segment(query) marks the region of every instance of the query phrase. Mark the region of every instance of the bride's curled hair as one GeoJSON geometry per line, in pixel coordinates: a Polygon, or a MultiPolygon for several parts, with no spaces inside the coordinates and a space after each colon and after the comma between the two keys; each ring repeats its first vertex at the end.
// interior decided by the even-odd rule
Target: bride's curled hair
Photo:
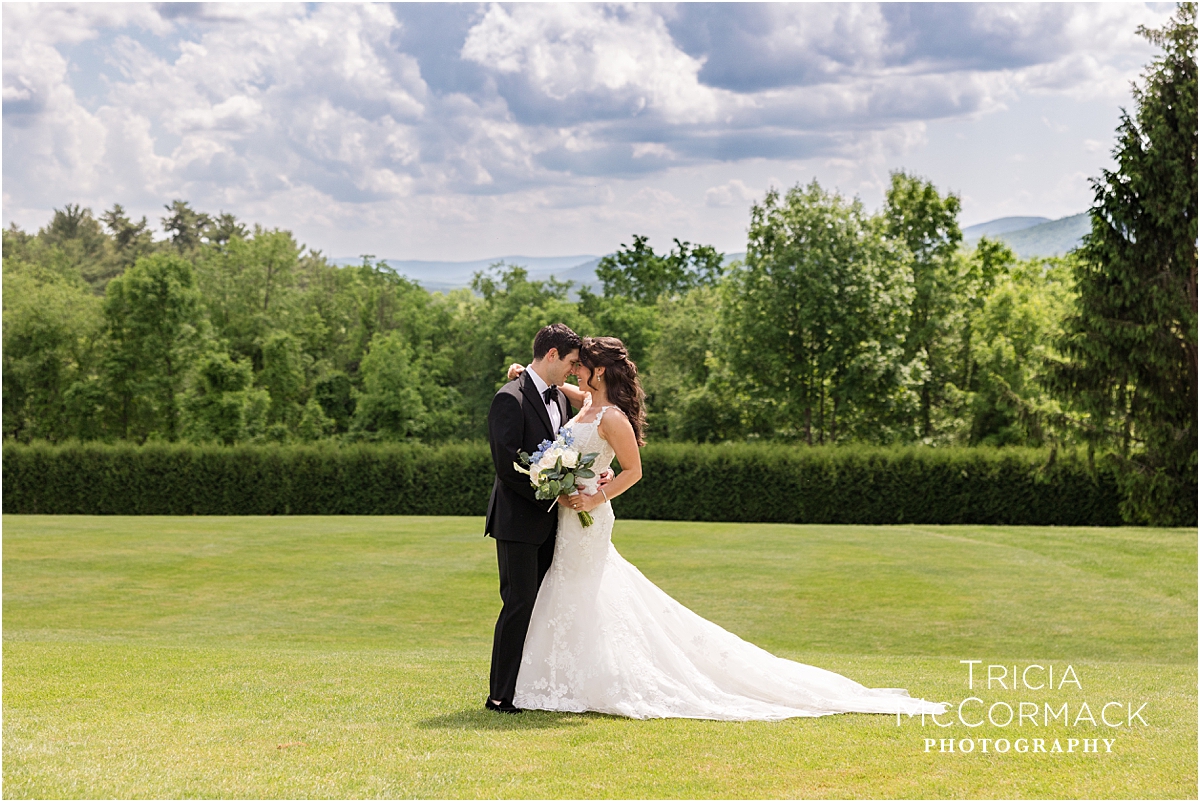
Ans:
{"type": "MultiPolygon", "coordinates": [[[[638,446],[646,445],[643,436],[645,428],[644,393],[639,381],[636,364],[630,359],[626,347],[620,339],[613,337],[584,337],[578,360],[592,372],[599,367],[605,367],[604,379],[606,383],[608,399],[622,411],[632,425],[638,446]]],[[[590,389],[599,389],[592,385],[590,389]]]]}

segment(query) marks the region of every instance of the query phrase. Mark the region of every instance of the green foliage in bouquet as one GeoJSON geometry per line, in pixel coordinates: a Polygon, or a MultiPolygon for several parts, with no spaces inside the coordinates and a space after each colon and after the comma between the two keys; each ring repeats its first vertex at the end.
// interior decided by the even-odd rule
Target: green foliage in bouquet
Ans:
{"type": "MultiPolygon", "coordinates": [[[[581,456],[579,464],[574,468],[564,468],[562,456],[558,457],[553,467],[540,473],[544,481],[537,485],[536,498],[543,500],[552,500],[563,494],[571,494],[577,489],[577,479],[587,479],[594,478],[596,474],[591,469],[598,454],[592,453],[581,456]]],[[[523,452],[519,453],[520,458],[526,467],[531,466],[531,456],[523,452]]]]}
{"type": "MultiPolygon", "coordinates": [[[[521,450],[518,455],[521,465],[513,465],[520,471],[529,475],[536,492],[535,497],[541,500],[555,500],[561,495],[572,495],[580,488],[577,480],[595,478],[594,465],[598,453],[579,454],[570,450],[570,440],[561,436],[554,441],[544,441],[533,456],[521,450]],[[574,466],[564,466],[564,457],[568,454],[574,456],[574,466]],[[547,457],[553,457],[554,463],[548,464],[547,457]]],[[[595,521],[587,511],[581,511],[578,516],[583,526],[589,526],[595,521]]]]}

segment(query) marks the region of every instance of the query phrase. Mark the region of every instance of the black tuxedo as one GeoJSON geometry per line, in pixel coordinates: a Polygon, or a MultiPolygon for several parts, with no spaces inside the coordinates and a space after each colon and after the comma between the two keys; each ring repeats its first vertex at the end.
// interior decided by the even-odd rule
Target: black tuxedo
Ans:
{"type": "MultiPolygon", "coordinates": [[[[494,396],[488,415],[489,442],[496,476],[487,511],[484,533],[496,539],[502,609],[496,623],[491,666],[490,694],[493,700],[512,703],[524,643],[537,592],[552,560],[557,526],[557,507],[549,500],[537,500],[528,476],[515,470],[519,450],[532,454],[541,442],[555,437],[547,408],[528,369],[519,378],[504,385],[494,396]]],[[[561,423],[567,423],[569,407],[561,391],[557,399],[561,423]]]]}
{"type": "MultiPolygon", "coordinates": [[[[555,436],[545,404],[527,370],[519,377],[503,386],[494,397],[488,413],[489,442],[494,465],[497,474],[487,509],[485,533],[497,539],[539,545],[555,534],[557,523],[557,510],[546,513],[552,502],[537,500],[528,476],[515,470],[513,463],[518,461],[518,450],[532,455],[543,440],[552,440],[555,436]]],[[[557,400],[562,424],[569,418],[566,399],[560,391],[557,400]]]]}

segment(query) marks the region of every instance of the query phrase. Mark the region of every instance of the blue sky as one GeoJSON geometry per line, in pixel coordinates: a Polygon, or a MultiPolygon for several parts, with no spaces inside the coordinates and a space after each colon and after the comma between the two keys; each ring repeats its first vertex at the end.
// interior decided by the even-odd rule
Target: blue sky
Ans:
{"type": "Polygon", "coordinates": [[[1130,88],[1155,51],[1134,32],[1138,25],[1160,26],[1172,13],[1172,4],[422,4],[4,4],[3,219],[34,231],[67,202],[101,211],[116,202],[158,224],[165,202],[184,197],[197,208],[293,230],[300,241],[333,256],[468,260],[508,254],[539,256],[609,252],[639,232],[661,249],[674,237],[742,251],[750,204],[766,191],[816,179],[876,208],[891,170],[905,168],[963,196],[963,226],[1006,215],[1066,216],[1089,207],[1089,178],[1111,164],[1112,135],[1130,88]]]}

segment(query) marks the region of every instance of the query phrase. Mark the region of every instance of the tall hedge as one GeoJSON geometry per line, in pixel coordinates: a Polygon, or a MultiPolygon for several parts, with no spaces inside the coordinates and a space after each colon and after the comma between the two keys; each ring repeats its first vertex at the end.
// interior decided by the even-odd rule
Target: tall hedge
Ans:
{"type": "Polygon", "coordinates": [[[645,479],[616,502],[618,515],[634,518],[688,520],[879,524],[943,524],[1120,525],[1118,488],[1111,470],[1090,471],[1086,461],[1073,454],[1052,456],[1047,450],[966,448],[958,449],[841,447],[813,448],[760,445],[727,445],[703,446],[672,444],[645,449],[645,479]]]}
{"type": "MultiPolygon", "coordinates": [[[[665,445],[651,445],[643,450],[644,480],[614,502],[619,518],[756,522],[895,524],[975,523],[992,524],[1119,525],[1118,488],[1109,470],[1089,471],[1086,461],[1074,456],[1024,449],[814,448],[767,445],[665,445]]],[[[9,442],[3,448],[3,509],[5,513],[165,515],[483,515],[494,474],[484,443],[435,447],[407,444],[336,446],[204,446],[173,444],[131,445],[24,445],[9,442]]]]}
{"type": "MultiPolygon", "coordinates": [[[[1117,525],[1118,486],[1109,471],[1089,472],[1085,460],[1031,449],[951,449],[801,448],[778,445],[709,445],[667,444],[643,448],[644,479],[616,502],[618,516],[681,521],[768,521],[798,523],[1025,523],[1032,525],[1117,525]]],[[[483,515],[492,483],[492,464],[485,444],[447,445],[436,448],[413,444],[267,447],[223,447],[185,444],[107,445],[94,443],[62,445],[5,443],[4,451],[4,512],[97,515],[483,515]]]]}

